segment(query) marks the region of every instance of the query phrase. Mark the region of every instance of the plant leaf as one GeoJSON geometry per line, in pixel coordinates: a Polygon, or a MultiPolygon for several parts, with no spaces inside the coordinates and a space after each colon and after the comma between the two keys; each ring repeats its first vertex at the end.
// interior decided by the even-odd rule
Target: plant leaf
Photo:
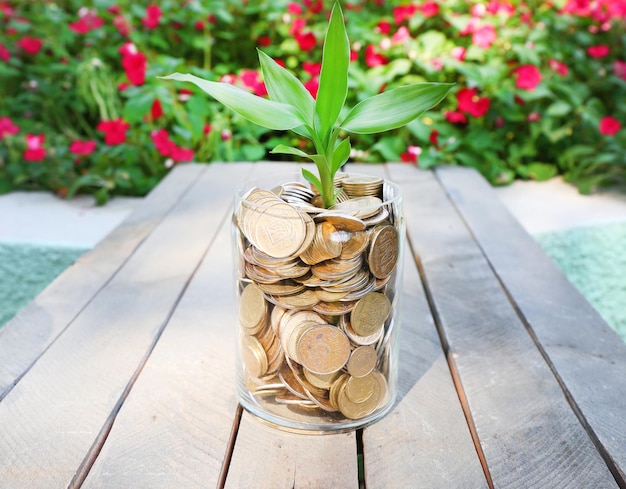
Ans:
{"type": "Polygon", "coordinates": [[[344,130],[355,133],[364,134],[382,132],[400,127],[408,123],[439,103],[447,94],[453,84],[423,83],[398,88],[387,91],[364,100],[356,105],[349,113],[340,126],[344,130]]]}
{"type": "Polygon", "coordinates": [[[250,121],[263,127],[276,130],[285,130],[300,126],[306,123],[295,108],[289,105],[262,98],[226,83],[208,81],[190,74],[175,73],[161,78],[166,79],[191,82],[229,108],[250,121]]]}
{"type": "Polygon", "coordinates": [[[269,95],[272,100],[290,105],[297,109],[306,121],[311,125],[313,124],[315,112],[315,101],[310,93],[295,76],[277,63],[269,56],[262,51],[258,50],[259,58],[265,82],[269,95]]]}
{"type": "Polygon", "coordinates": [[[305,179],[312,184],[321,192],[322,186],[321,182],[320,181],[317,176],[310,171],[304,168],[302,168],[302,174],[305,179]]]}
{"type": "Polygon", "coordinates": [[[315,108],[321,124],[320,133],[323,139],[329,134],[339,115],[347,97],[348,85],[348,75],[350,47],[343,19],[343,14],[337,1],[333,7],[323,49],[322,64],[319,81],[319,87],[317,95],[315,108]]]}
{"type": "Polygon", "coordinates": [[[285,144],[280,144],[271,150],[271,153],[276,154],[286,154],[298,156],[306,158],[311,158],[311,156],[297,148],[284,145],[285,144]]]}
{"type": "Polygon", "coordinates": [[[351,151],[351,147],[349,138],[345,138],[336,148],[333,154],[331,175],[333,176],[339,169],[348,159],[351,151]]]}

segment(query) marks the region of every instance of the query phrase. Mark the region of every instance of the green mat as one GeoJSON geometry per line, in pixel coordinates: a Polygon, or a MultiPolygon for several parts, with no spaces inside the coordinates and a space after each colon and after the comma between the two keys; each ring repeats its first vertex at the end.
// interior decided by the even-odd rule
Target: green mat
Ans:
{"type": "Polygon", "coordinates": [[[626,222],[618,221],[586,227],[581,227],[534,236],[547,253],[557,264],[570,280],[602,316],[618,333],[626,342],[626,252],[626,222]]]}
{"type": "Polygon", "coordinates": [[[4,324],[68,267],[74,263],[87,249],[46,246],[37,246],[29,244],[14,244],[0,243],[0,327],[4,324]]]}

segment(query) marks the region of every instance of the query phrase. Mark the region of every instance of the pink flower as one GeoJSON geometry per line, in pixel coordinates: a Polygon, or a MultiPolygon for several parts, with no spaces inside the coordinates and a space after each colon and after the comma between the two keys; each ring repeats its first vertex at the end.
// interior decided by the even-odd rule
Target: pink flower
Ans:
{"type": "Polygon", "coordinates": [[[38,135],[30,134],[26,134],[26,143],[27,147],[25,151],[23,156],[24,160],[29,161],[40,161],[44,159],[46,155],[46,150],[42,147],[45,140],[45,135],[42,134],[38,135]]]}
{"type": "Polygon", "coordinates": [[[423,15],[427,18],[432,17],[438,14],[439,10],[439,5],[436,1],[428,0],[422,4],[420,8],[421,11],[423,15]]]}
{"type": "Polygon", "coordinates": [[[121,35],[125,37],[129,36],[131,27],[129,23],[122,13],[118,13],[113,20],[113,24],[121,35]]]}
{"type": "Polygon", "coordinates": [[[102,18],[98,17],[97,12],[92,10],[88,10],[82,15],[80,15],[79,21],[69,24],[69,28],[73,31],[80,34],[86,34],[91,31],[100,28],[104,22],[102,18]]]}
{"type": "Polygon", "coordinates": [[[410,34],[409,29],[405,26],[400,26],[397,31],[393,35],[391,39],[392,43],[396,44],[404,41],[408,39],[410,39],[410,34]]]}
{"type": "Polygon", "coordinates": [[[381,54],[377,52],[375,46],[372,44],[368,44],[365,49],[365,61],[367,66],[371,68],[376,66],[383,65],[387,64],[388,62],[387,58],[381,54]]]}
{"type": "Polygon", "coordinates": [[[17,125],[13,124],[12,120],[8,117],[0,117],[0,140],[4,139],[5,136],[10,135],[15,135],[19,133],[20,129],[17,125]]]}
{"type": "Polygon", "coordinates": [[[541,114],[538,112],[531,112],[527,117],[527,121],[530,122],[537,122],[541,120],[541,114]]]}
{"type": "Polygon", "coordinates": [[[142,24],[148,29],[154,29],[158,26],[162,13],[161,8],[157,5],[149,5],[146,9],[146,16],[142,20],[142,24]]]}
{"type": "Polygon", "coordinates": [[[461,46],[455,46],[451,51],[451,56],[459,61],[464,61],[466,54],[466,48],[461,46]]]}
{"type": "Polygon", "coordinates": [[[116,145],[123,144],[126,140],[126,131],[130,128],[130,124],[126,123],[123,119],[119,118],[114,120],[100,122],[96,127],[97,130],[105,134],[105,144],[110,145],[116,145]]]}
{"type": "Polygon", "coordinates": [[[298,15],[302,14],[302,8],[300,4],[294,2],[290,2],[287,6],[287,12],[292,14],[294,15],[298,15]]]}
{"type": "Polygon", "coordinates": [[[606,116],[601,119],[599,126],[600,133],[605,135],[612,136],[621,130],[621,123],[615,118],[610,116],[606,116]]]}
{"type": "Polygon", "coordinates": [[[594,45],[596,46],[591,46],[587,49],[587,53],[590,57],[595,58],[601,58],[605,57],[609,54],[610,50],[609,46],[607,45],[594,45]]]}
{"type": "Polygon", "coordinates": [[[33,55],[37,54],[40,50],[44,42],[40,39],[32,37],[24,37],[17,42],[18,45],[26,54],[33,55]]]}
{"type": "Polygon", "coordinates": [[[624,80],[626,80],[626,61],[622,61],[616,60],[613,64],[613,71],[615,75],[616,76],[624,80]]]}
{"type": "Polygon", "coordinates": [[[486,97],[479,97],[476,88],[461,88],[457,94],[458,106],[459,111],[468,113],[473,117],[478,118],[484,116],[488,111],[490,107],[490,99],[486,97]]]}
{"type": "Polygon", "coordinates": [[[447,120],[452,123],[456,124],[467,123],[467,117],[462,112],[456,111],[446,111],[444,115],[447,120]]]}
{"type": "Polygon", "coordinates": [[[307,89],[314,99],[316,98],[319,88],[319,77],[315,76],[303,84],[306,89],[307,89]]]}
{"type": "Polygon", "coordinates": [[[521,65],[513,71],[514,76],[518,76],[515,83],[518,88],[530,91],[534,90],[541,81],[542,77],[540,71],[536,66],[532,65],[521,65]]]}
{"type": "Polygon", "coordinates": [[[568,66],[564,64],[553,58],[552,57],[549,61],[549,65],[551,69],[561,76],[564,77],[568,74],[569,70],[568,66]]]}
{"type": "Polygon", "coordinates": [[[295,34],[295,38],[299,46],[302,51],[308,51],[314,49],[316,45],[317,41],[315,35],[310,31],[305,33],[303,32],[299,32],[295,34]]]}
{"type": "Polygon", "coordinates": [[[71,143],[69,147],[69,151],[74,154],[82,156],[86,156],[91,154],[95,149],[98,143],[94,140],[85,140],[87,141],[76,140],[71,143]]]}
{"type": "Polygon", "coordinates": [[[0,60],[7,62],[10,60],[11,55],[9,50],[1,43],[0,44],[0,60]]]}
{"type": "Polygon", "coordinates": [[[321,71],[321,63],[312,62],[308,61],[304,61],[302,65],[302,69],[306,72],[313,77],[319,75],[321,71]]]}
{"type": "Polygon", "coordinates": [[[486,49],[490,47],[496,39],[497,37],[495,29],[492,25],[488,24],[475,30],[472,34],[472,43],[482,48],[486,49]]]}
{"type": "Polygon", "coordinates": [[[244,86],[258,96],[263,96],[267,95],[267,90],[265,85],[260,76],[259,72],[255,70],[243,69],[240,74],[240,79],[244,86]]]}

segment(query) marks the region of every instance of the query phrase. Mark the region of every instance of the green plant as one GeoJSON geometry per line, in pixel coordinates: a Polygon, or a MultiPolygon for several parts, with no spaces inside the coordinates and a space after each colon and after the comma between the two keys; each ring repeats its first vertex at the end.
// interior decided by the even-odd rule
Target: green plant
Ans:
{"type": "Polygon", "coordinates": [[[326,208],[335,204],[334,175],[350,156],[351,148],[349,136],[341,139],[342,132],[361,134],[379,133],[404,126],[440,102],[450,90],[451,84],[439,83],[420,83],[396,88],[365,99],[357,104],[339,121],[348,94],[348,72],[350,61],[350,46],[340,5],[336,1],[332,10],[324,43],[318,93],[315,99],[297,78],[259,49],[259,60],[270,99],[259,97],[227,83],[209,81],[191,74],[175,73],[162,78],[166,79],[191,82],[238,114],[256,124],[274,130],[291,130],[312,140],[316,154],[308,154],[300,149],[282,144],[277,145],[271,152],[293,155],[311,159],[317,167],[318,175],[302,168],[303,176],[319,190],[326,208]]]}

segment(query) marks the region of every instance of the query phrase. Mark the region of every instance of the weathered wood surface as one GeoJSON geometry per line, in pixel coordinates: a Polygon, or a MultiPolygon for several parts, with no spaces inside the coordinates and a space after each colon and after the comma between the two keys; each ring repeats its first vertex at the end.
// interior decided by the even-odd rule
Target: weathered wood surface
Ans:
{"type": "Polygon", "coordinates": [[[596,440],[615,475],[624,484],[626,475],[626,345],[589,304],[536,243],[502,205],[492,205],[496,194],[478,174],[459,167],[450,167],[437,170],[437,176],[472,231],[473,235],[492,265],[525,324],[584,424],[588,425],[592,438],[596,440]]]}
{"type": "Polygon", "coordinates": [[[173,172],[145,199],[144,204],[134,212],[93,250],[82,256],[0,330],[0,399],[5,396],[14,384],[80,313],[98,292],[115,274],[133,252],[196,179],[205,169],[199,166],[186,166],[179,171],[173,172]]]}
{"type": "MultiPolygon", "coordinates": [[[[405,205],[410,211],[411,218],[407,220],[409,238],[424,270],[425,279],[448,350],[459,376],[459,384],[468,403],[469,411],[495,487],[531,487],[535,488],[580,487],[617,487],[616,482],[585,429],[579,422],[559,384],[510,302],[490,264],[432,172],[417,172],[405,166],[390,166],[392,178],[402,182],[406,188],[412,180],[411,191],[406,193],[405,205]]],[[[482,191],[468,186],[467,193],[482,191]]],[[[500,235],[504,244],[508,243],[508,236],[500,235]]]]}
{"type": "Polygon", "coordinates": [[[324,436],[295,435],[268,427],[236,406],[233,363],[235,304],[230,237],[232,190],[248,177],[296,167],[292,165],[265,163],[179,166],[114,233],[49,288],[1,333],[0,359],[0,475],[0,488],[75,487],[103,488],[214,487],[359,487],[358,451],[362,451],[365,488],[419,487],[444,488],[516,487],[626,487],[623,480],[623,424],[609,424],[625,414],[622,345],[610,332],[538,249],[503,210],[477,174],[449,168],[427,173],[409,165],[362,166],[353,170],[382,175],[386,172],[403,187],[409,243],[406,247],[402,317],[399,398],[385,419],[358,432],[324,436]],[[598,338],[590,338],[582,323],[575,330],[580,340],[571,337],[572,322],[579,317],[590,318],[598,338]],[[66,288],[83,288],[57,304],[66,288]],[[618,366],[604,381],[606,367],[618,366]],[[19,343],[14,355],[8,346],[19,343]]]}

